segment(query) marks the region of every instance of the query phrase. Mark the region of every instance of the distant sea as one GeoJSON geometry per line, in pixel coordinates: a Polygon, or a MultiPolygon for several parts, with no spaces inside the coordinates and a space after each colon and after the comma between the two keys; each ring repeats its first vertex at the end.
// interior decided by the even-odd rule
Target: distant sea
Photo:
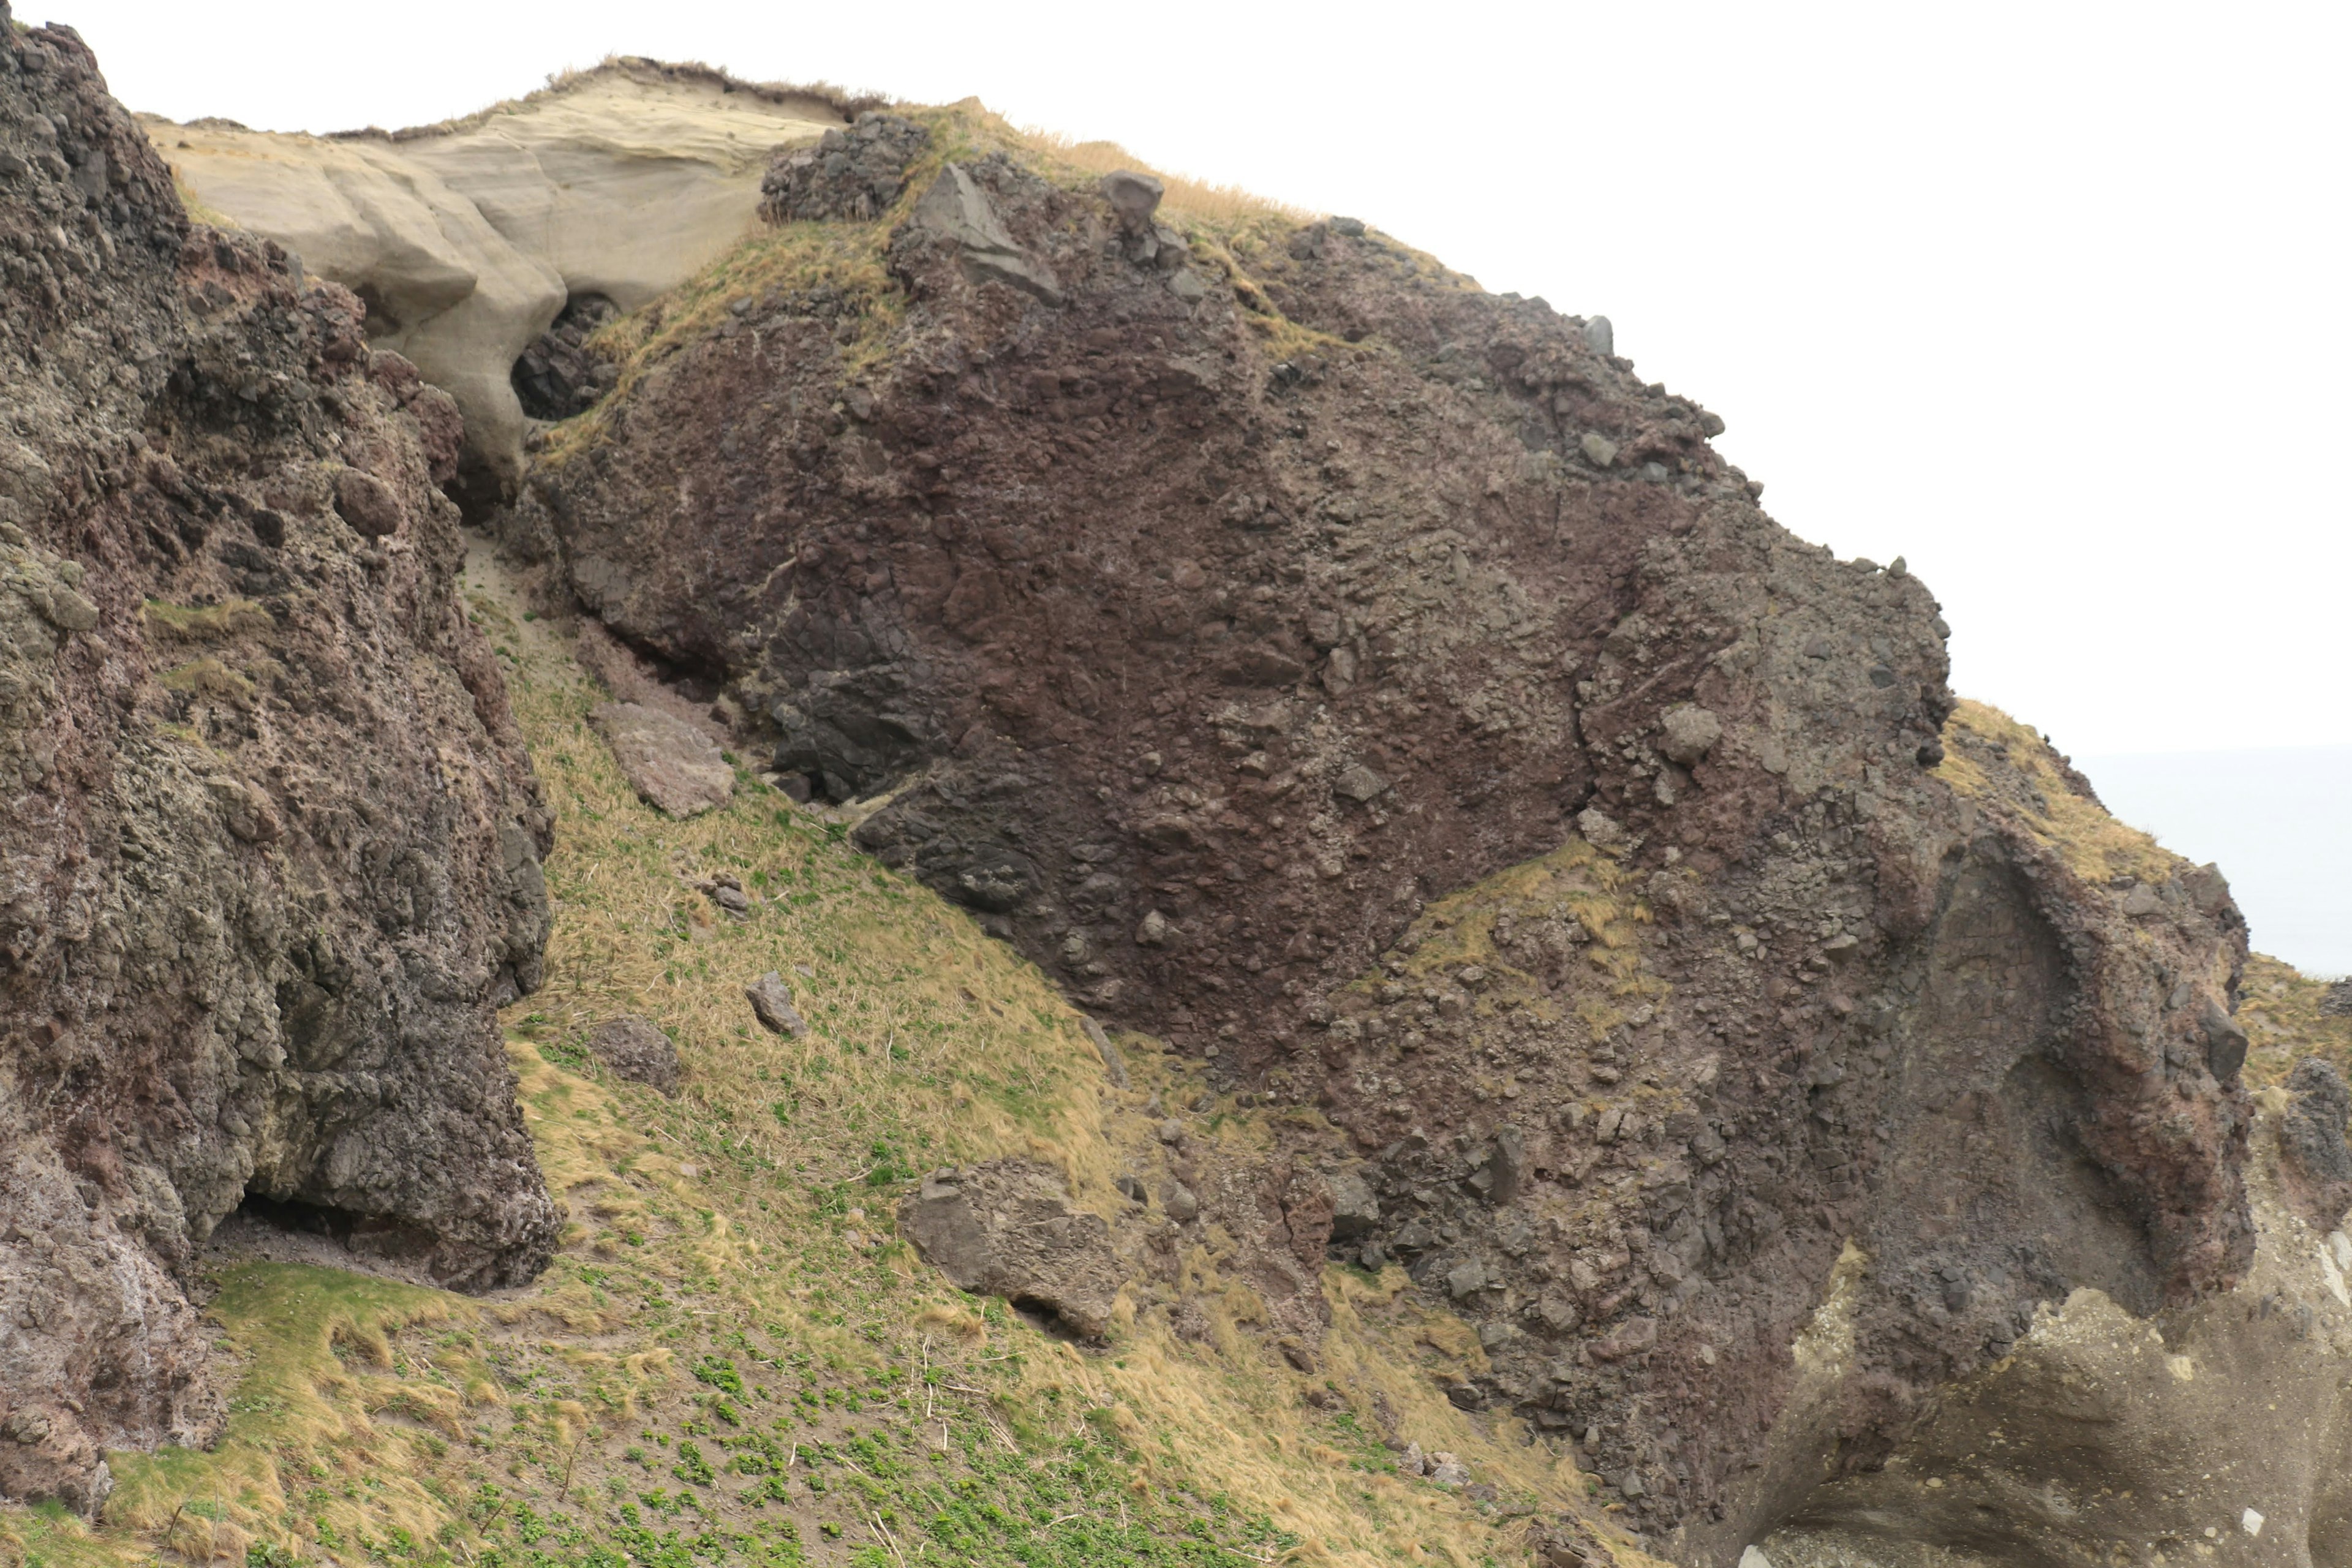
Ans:
{"type": "Polygon", "coordinates": [[[2218,862],[2248,921],[2253,949],[2291,963],[2310,976],[2336,978],[2352,973],[2352,747],[2077,756],[2074,765],[2089,777],[2113,816],[2151,833],[2172,850],[2200,863],[2218,862]]]}

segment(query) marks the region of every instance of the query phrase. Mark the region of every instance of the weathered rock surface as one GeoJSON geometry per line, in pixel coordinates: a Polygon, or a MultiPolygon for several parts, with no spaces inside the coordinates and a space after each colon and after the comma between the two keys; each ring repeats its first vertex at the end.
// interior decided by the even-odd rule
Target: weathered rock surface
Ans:
{"type": "Polygon", "coordinates": [[[1107,1330],[1122,1276],[1104,1219],[1073,1206],[1060,1175],[1031,1162],[998,1160],[960,1169],[945,1168],[929,1175],[900,1208],[901,1229],[921,1254],[961,1289],[1000,1296],[1083,1339],[1099,1338],[1107,1330]]]}
{"type": "Polygon", "coordinates": [[[359,1243],[399,1253],[450,1286],[478,1289],[530,1277],[551,1254],[557,1223],[520,1120],[492,1006],[537,985],[549,912],[540,866],[549,826],[492,658],[456,599],[457,510],[439,490],[458,461],[457,411],[397,355],[369,351],[358,300],[339,286],[307,287],[278,247],[188,225],[164,167],[70,29],[20,30],[0,7],[0,1493],[94,1506],[107,1489],[103,1450],[205,1440],[220,1413],[184,1286],[195,1247],[250,1194],[330,1216],[359,1243]]]}
{"type": "Polygon", "coordinates": [[[908,168],[929,142],[925,128],[901,116],[869,110],[847,129],[826,130],[814,145],[802,147],[776,160],[761,180],[759,216],[771,224],[806,221],[874,220],[889,208],[904,191],[908,168]]]}
{"type": "Polygon", "coordinates": [[[2249,1267],[2243,1036],[2230,1018],[2244,931],[2220,879],[2117,837],[2063,761],[1990,717],[1954,726],[1938,605],[1906,569],[1837,560],[1789,536],[1706,444],[1720,419],[1632,375],[1605,325],[1475,291],[1358,224],[1257,223],[1220,237],[1232,264],[1163,271],[1149,188],[1074,192],[993,154],[946,169],[887,236],[893,296],[847,301],[886,323],[886,353],[845,369],[836,321],[776,300],[760,329],[688,344],[637,386],[597,451],[537,468],[508,532],[632,647],[714,680],[812,788],[837,798],[896,790],[857,841],[979,913],[1101,1012],[1209,1058],[1225,1081],[1319,1104],[1369,1160],[1349,1182],[1190,1165],[1149,1181],[1260,1249],[1268,1294],[1311,1331],[1325,1247],[1408,1267],[1480,1325],[1493,1370],[1452,1396],[1518,1407],[1552,1433],[1593,1435],[1586,1458],[1663,1550],[1693,1563],[1728,1560],[1831,1479],[1870,1472],[1930,1416],[1938,1390],[2000,1362],[2046,1301],[2094,1289],[2134,1313],[2181,1308],[2230,1288],[2249,1267]],[[1843,1292],[1852,1347],[1824,1383],[1796,1354],[1827,1293],[1843,1292]]]}
{"type": "MultiPolygon", "coordinates": [[[[1933,1414],[1882,1463],[1813,1489],[1762,1546],[1776,1568],[1937,1563],[1961,1568],[2071,1561],[2229,1561],[2290,1568],[2343,1562],[2352,1548],[2352,1468],[2347,1468],[2347,1367],[2352,1365],[2352,1240],[2337,1226],[2343,1209],[2314,1225],[2280,1178],[2299,1154],[2284,1139],[2297,1125],[2284,1092],[2267,1095],[2249,1169],[2259,1245],[2249,1275],[2233,1293],[2145,1315],[2089,1287],[2042,1302],[2006,1355],[1945,1393],[1933,1414]]],[[[1850,1315],[1876,1261],[1856,1251],[1795,1348],[1802,1379],[1832,1380],[1850,1359],[1855,1325],[1850,1315]]],[[[2345,1160],[2340,1110],[2327,1131],[2335,1160],[2345,1160]]]]}
{"type": "Polygon", "coordinates": [[[628,1015],[604,1021],[588,1034],[587,1048],[618,1078],[647,1085],[666,1095],[676,1095],[681,1077],[681,1064],[674,1043],[656,1026],[643,1017],[628,1015]]]}
{"type": "Polygon", "coordinates": [[[355,289],[367,303],[367,341],[402,353],[456,400],[466,420],[470,489],[491,500],[520,474],[525,417],[512,376],[518,361],[572,300],[593,295],[633,310],[678,284],[740,242],[754,224],[761,181],[776,147],[811,141],[843,124],[848,104],[817,94],[733,82],[714,72],[626,59],[572,77],[543,91],[445,127],[323,137],[255,132],[221,121],[182,125],[150,118],[145,130],[185,185],[206,205],[295,252],[310,271],[355,289]]]}
{"type": "Polygon", "coordinates": [[[734,789],[734,773],[717,743],[700,730],[668,712],[634,702],[601,703],[590,714],[591,723],[602,733],[628,783],[646,802],[672,816],[685,819],[725,804],[734,789]]]}

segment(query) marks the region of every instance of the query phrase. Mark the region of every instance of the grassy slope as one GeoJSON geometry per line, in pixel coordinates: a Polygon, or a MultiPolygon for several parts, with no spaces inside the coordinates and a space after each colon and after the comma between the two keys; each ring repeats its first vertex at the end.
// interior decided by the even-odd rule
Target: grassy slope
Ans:
{"type": "Polygon", "coordinates": [[[892,1209],[916,1170],[1012,1152],[1058,1162],[1081,1205],[1118,1214],[1117,1174],[1152,1157],[1150,1096],[1191,1107],[1196,1139],[1240,1154],[1268,1144],[1267,1112],[1214,1101],[1146,1040],[1128,1040],[1133,1088],[1112,1089],[1068,1007],[1041,976],[954,910],[849,848],[837,824],[800,813],[749,778],[730,810],[676,825],[636,802],[583,721],[596,694],[545,631],[476,584],[472,601],[509,661],[519,711],[560,817],[548,986],[506,1016],[525,1107],[551,1184],[572,1209],[562,1256],[534,1288],[480,1301],[330,1269],[248,1261],[224,1268],[210,1310],[237,1365],[228,1435],[215,1452],[115,1456],[119,1489],[96,1531],[54,1510],[0,1510],[0,1560],[72,1565],[154,1560],[437,1563],[1527,1563],[1527,1519],[1581,1499],[1585,1482],[1514,1421],[1457,1412],[1440,1394],[1481,1352],[1465,1324],[1421,1305],[1399,1272],[1330,1271],[1335,1316],[1318,1374],[1297,1373],[1250,1327],[1250,1291],[1221,1272],[1227,1241],[1189,1234],[1184,1289],[1212,1306],[1208,1343],[1176,1339],[1160,1287],[1123,1299],[1114,1343],[1085,1352],[947,1286],[893,1237],[892,1209]],[[579,1047],[585,1027],[621,1010],[648,1015],[678,1040],[688,1081],[676,1101],[602,1076],[579,1047]],[[1376,1420],[1381,1402],[1424,1447],[1454,1449],[1500,1496],[1484,1502],[1397,1476],[1376,1420]],[[740,987],[768,968],[789,976],[815,1027],[797,1043],[756,1029],[740,987]],[[732,867],[762,902],[748,921],[727,918],[683,879],[732,867]]]}

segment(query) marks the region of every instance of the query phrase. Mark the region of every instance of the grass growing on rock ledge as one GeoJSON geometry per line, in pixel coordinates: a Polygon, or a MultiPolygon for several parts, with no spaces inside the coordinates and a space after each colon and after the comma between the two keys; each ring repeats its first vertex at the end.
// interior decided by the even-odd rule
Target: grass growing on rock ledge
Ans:
{"type": "MultiPolygon", "coordinates": [[[[471,603],[500,654],[561,827],[548,871],[557,915],[545,988],[505,1015],[524,1107],[551,1185],[571,1211],[561,1256],[532,1287],[475,1300],[331,1268],[246,1260],[217,1268],[209,1310],[223,1332],[230,1425],[216,1451],[113,1455],[118,1489],[95,1530],[57,1510],[0,1510],[0,1563],[56,1568],[149,1562],[687,1568],[730,1564],[976,1565],[1529,1564],[1528,1521],[1581,1504],[1582,1479],[1512,1419],[1454,1410],[1441,1394],[1481,1356],[1465,1324],[1421,1300],[1398,1272],[1330,1271],[1333,1320],[1317,1374],[1297,1373],[1248,1324],[1247,1290],[1220,1280],[1221,1243],[1199,1237],[1184,1266],[1192,1289],[1218,1293],[1208,1342],[1180,1341],[1154,1301],[1123,1297],[1109,1345],[1080,1348],[949,1286],[894,1236],[893,1209],[920,1169],[1010,1152],[1057,1163],[1080,1204],[1113,1215],[1120,1150],[1150,1142],[1149,1094],[1192,1103],[1205,1087],[1177,1062],[1130,1038],[1131,1089],[1112,1089],[1074,1014],[1038,973],[952,909],[852,849],[842,822],[797,809],[747,777],[730,808],[679,825],[639,804],[583,720],[597,693],[542,624],[523,622],[477,578],[471,603]],[[604,1077],[583,1047],[588,1027],[622,1011],[646,1015],[677,1039],[687,1072],[676,1100],[604,1077]],[[1384,1407],[1424,1447],[1454,1449],[1496,1495],[1484,1501],[1397,1474],[1376,1414],[1384,1407]],[[761,1032],[740,992],[770,968],[790,980],[813,1028],[798,1042],[761,1032]],[[758,900],[748,920],[728,916],[689,882],[730,868],[758,900]]],[[[1208,1136],[1248,1142],[1258,1110],[1222,1100],[1202,1116],[1208,1136]]]]}

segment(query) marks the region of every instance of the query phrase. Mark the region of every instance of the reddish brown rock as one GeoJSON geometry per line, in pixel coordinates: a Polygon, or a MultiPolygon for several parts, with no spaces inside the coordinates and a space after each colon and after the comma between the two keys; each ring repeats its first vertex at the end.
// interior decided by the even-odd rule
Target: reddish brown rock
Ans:
{"type": "MultiPolygon", "coordinates": [[[[1603,325],[1481,291],[1359,224],[1258,220],[1175,253],[1110,205],[991,157],[962,165],[888,232],[891,298],[780,290],[636,380],[575,456],[535,470],[509,537],[631,647],[721,695],[782,768],[835,799],[895,790],[857,842],[979,914],[1104,1016],[1171,1039],[1229,1087],[1317,1105],[1368,1162],[1341,1247],[1359,1261],[1399,1261],[1478,1323],[1492,1369],[1449,1393],[1593,1438],[1633,1522],[1682,1561],[1724,1562],[1836,1475],[1877,1465],[1949,1384],[2004,1353],[2042,1301],[2089,1286],[2140,1312],[2225,1289],[2247,1265],[2246,1104],[2229,1042],[2243,928],[2227,897],[2159,856],[2128,876],[2070,837],[2096,805],[2039,742],[1953,724],[1940,607],[1904,566],[1841,561],[1782,531],[1706,444],[1721,420],[1633,374],[1603,325]],[[1793,1350],[1832,1301],[1853,1348],[1804,1376],[1793,1350]],[[881,335],[853,377],[836,350],[851,331],[881,335]]],[[[1195,1169],[1173,1124],[1171,1194],[1244,1241],[1280,1335],[1309,1347],[1337,1200],[1288,1171],[1195,1169]]]]}
{"type": "Polygon", "coordinates": [[[550,826],[489,652],[457,603],[457,514],[437,487],[455,473],[457,432],[448,398],[362,342],[361,303],[340,288],[309,288],[278,247],[188,224],[163,166],[69,28],[21,31],[0,3],[0,143],[41,140],[41,156],[0,160],[0,1494],[96,1507],[107,1489],[104,1450],[206,1440],[221,1413],[184,1287],[199,1244],[249,1196],[310,1213],[462,1289],[524,1280],[551,1255],[557,1223],[519,1116],[492,1007],[537,985],[549,912],[539,863],[550,826]]]}

